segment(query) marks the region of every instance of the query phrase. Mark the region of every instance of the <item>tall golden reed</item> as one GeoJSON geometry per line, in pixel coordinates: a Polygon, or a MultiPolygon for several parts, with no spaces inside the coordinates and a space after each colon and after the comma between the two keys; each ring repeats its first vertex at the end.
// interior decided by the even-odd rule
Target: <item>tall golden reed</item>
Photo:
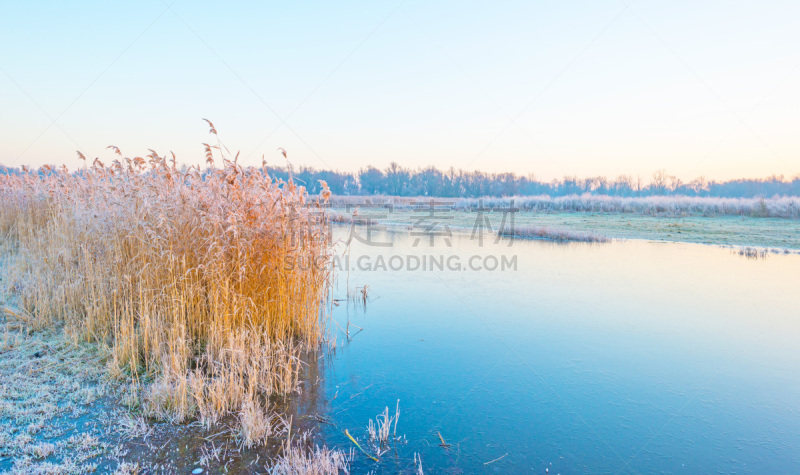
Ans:
{"type": "Polygon", "coordinates": [[[123,158],[117,147],[110,147],[120,156],[108,167],[96,159],[92,166],[75,173],[49,167],[19,175],[0,176],[0,234],[17,256],[12,284],[21,306],[40,324],[63,321],[68,331],[77,338],[98,342],[110,350],[109,368],[113,375],[129,375],[143,384],[142,407],[149,415],[177,421],[196,416],[207,425],[246,407],[263,407],[264,397],[296,390],[302,363],[299,355],[321,343],[320,307],[330,275],[324,266],[296,264],[325,261],[329,257],[328,228],[317,199],[309,200],[303,187],[271,180],[264,168],[243,167],[222,155],[222,168],[215,168],[214,148],[220,155],[222,147],[205,146],[209,170],[194,167],[182,171],[154,151],[147,157],[123,158]]]}

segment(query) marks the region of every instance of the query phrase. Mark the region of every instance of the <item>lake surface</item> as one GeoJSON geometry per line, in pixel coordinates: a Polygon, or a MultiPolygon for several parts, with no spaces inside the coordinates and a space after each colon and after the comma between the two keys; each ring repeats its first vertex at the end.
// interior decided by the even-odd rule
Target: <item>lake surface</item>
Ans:
{"type": "MultiPolygon", "coordinates": [[[[440,235],[431,248],[429,241],[405,230],[375,232],[369,244],[354,239],[348,252],[341,243],[336,249],[349,255],[349,270],[337,269],[333,296],[344,301],[328,304],[333,320],[352,334],[364,328],[349,341],[336,324],[331,324],[338,348],[324,360],[313,404],[336,424],[319,426],[328,446],[354,447],[344,433],[345,428],[366,448],[366,424],[388,406],[392,415],[399,398],[400,416],[396,434],[406,436],[376,463],[357,452],[352,468],[354,473],[412,471],[415,452],[421,456],[426,473],[546,473],[715,472],[800,473],[800,255],[769,255],[764,259],[747,259],[724,248],[703,245],[628,241],[594,244],[515,240],[496,243],[487,235],[482,246],[468,234],[453,234],[450,248],[440,235]],[[407,270],[408,255],[448,259],[452,268],[407,270]],[[516,270],[470,269],[470,256],[474,265],[516,260],[516,270]],[[369,291],[366,307],[347,299],[347,290],[366,285],[369,291]],[[442,448],[439,433],[451,447],[442,448]]],[[[347,239],[348,228],[337,228],[337,239],[347,239]]]]}

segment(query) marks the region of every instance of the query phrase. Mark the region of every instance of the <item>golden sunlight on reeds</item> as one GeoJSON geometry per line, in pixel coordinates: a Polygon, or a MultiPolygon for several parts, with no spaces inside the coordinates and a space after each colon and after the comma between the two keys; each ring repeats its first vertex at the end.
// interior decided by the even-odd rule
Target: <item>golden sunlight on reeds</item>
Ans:
{"type": "MultiPolygon", "coordinates": [[[[95,342],[109,350],[108,367],[112,376],[129,377],[143,385],[141,407],[147,415],[178,422],[194,416],[207,425],[228,414],[248,414],[248,418],[265,419],[251,414],[255,408],[266,410],[263,399],[297,390],[302,352],[318,347],[322,338],[321,305],[330,273],[321,265],[285,265],[289,262],[321,262],[329,257],[328,227],[317,198],[309,199],[303,186],[271,180],[264,168],[243,167],[222,154],[223,146],[206,146],[207,168],[176,169],[174,156],[169,160],[153,151],[146,157],[124,158],[116,147],[109,147],[120,156],[107,167],[99,160],[77,172],[46,167],[38,172],[0,176],[0,232],[15,257],[9,281],[21,307],[32,317],[34,326],[61,321],[72,337],[95,342]]],[[[247,440],[266,437],[266,432],[248,427],[247,440]]]]}

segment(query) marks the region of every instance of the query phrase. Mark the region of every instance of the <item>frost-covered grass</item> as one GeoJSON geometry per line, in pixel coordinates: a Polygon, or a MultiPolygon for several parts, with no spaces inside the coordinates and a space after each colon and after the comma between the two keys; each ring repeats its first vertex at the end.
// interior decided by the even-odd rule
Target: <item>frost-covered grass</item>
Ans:
{"type": "Polygon", "coordinates": [[[561,213],[574,212],[638,214],[648,216],[729,216],[772,217],[792,219],[800,219],[800,197],[773,197],[739,198],[673,196],[621,197],[615,196],[584,194],[553,197],[548,195],[528,196],[469,198],[452,198],[373,196],[338,196],[333,198],[332,205],[338,208],[348,208],[384,206],[389,209],[409,209],[415,207],[427,207],[432,199],[441,206],[457,210],[474,210],[478,208],[501,209],[510,209],[513,201],[513,207],[520,210],[547,213],[561,213]]]}
{"type": "MultiPolygon", "coordinates": [[[[588,233],[615,239],[638,239],[709,244],[727,246],[748,246],[784,250],[800,250],[800,220],[791,219],[732,216],[654,216],[632,213],[578,213],[572,212],[546,213],[521,210],[513,214],[513,227],[533,226],[578,233],[588,233]]],[[[511,220],[507,214],[503,224],[503,210],[487,211],[482,214],[476,211],[454,210],[443,213],[437,212],[439,224],[436,230],[441,232],[446,224],[453,232],[473,234],[476,225],[488,220],[491,226],[491,233],[495,232],[503,225],[510,225],[511,220]]],[[[399,229],[419,229],[414,226],[425,213],[405,208],[372,210],[361,207],[362,215],[382,213],[382,217],[376,220],[379,225],[389,225],[399,229]]],[[[357,231],[363,236],[367,227],[357,231]]],[[[347,211],[336,209],[331,212],[347,211]]],[[[490,232],[484,227],[483,232],[490,232]]]]}
{"type": "Polygon", "coordinates": [[[145,441],[152,432],[152,428],[142,414],[124,413],[117,422],[117,431],[127,439],[141,438],[145,441]]]}
{"type": "Polygon", "coordinates": [[[395,415],[390,417],[388,405],[384,411],[376,417],[375,421],[371,420],[368,421],[367,432],[369,440],[378,457],[387,451],[390,439],[390,435],[396,437],[397,424],[400,416],[399,407],[399,401],[398,399],[395,415]]]}
{"type": "Polygon", "coordinates": [[[240,445],[247,448],[257,445],[265,444],[272,435],[277,432],[283,432],[280,428],[281,420],[268,406],[252,400],[246,400],[243,404],[240,412],[238,415],[238,425],[237,438],[240,445]]]}
{"type": "Polygon", "coordinates": [[[631,213],[652,216],[725,216],[729,215],[757,217],[773,217],[795,219],[800,219],[800,197],[746,198],[695,197],[679,196],[620,197],[584,194],[555,197],[546,195],[538,196],[524,196],[505,198],[463,199],[456,200],[453,205],[455,209],[473,209],[481,205],[492,208],[510,208],[513,200],[513,207],[526,211],[558,213],[562,212],[631,213]]]}
{"type": "Polygon", "coordinates": [[[105,378],[106,373],[103,361],[109,356],[90,345],[79,344],[66,336],[61,327],[48,327],[33,331],[23,322],[27,317],[21,310],[5,306],[0,307],[0,404],[0,471],[16,474],[74,474],[95,472],[101,464],[106,470],[122,464],[127,450],[115,443],[114,432],[108,423],[99,420],[99,414],[106,410],[97,403],[117,394],[118,386],[105,378]],[[89,418],[93,423],[80,422],[89,418]]]}
{"type": "Polygon", "coordinates": [[[542,239],[556,241],[560,241],[593,242],[597,243],[610,241],[609,238],[593,233],[585,231],[578,231],[562,228],[553,228],[544,226],[522,225],[515,225],[517,226],[505,227],[499,230],[498,234],[503,236],[526,239],[542,239]]]}
{"type": "Polygon", "coordinates": [[[683,197],[653,197],[633,198],[581,195],[562,197],[545,196],[504,198],[460,199],[433,198],[435,211],[431,211],[431,198],[417,198],[382,196],[349,196],[333,198],[331,214],[337,213],[343,222],[350,223],[349,216],[356,209],[361,218],[374,220],[368,225],[385,224],[412,229],[417,223],[430,224],[438,220],[437,231],[446,226],[453,230],[470,231],[490,220],[492,233],[513,221],[513,226],[539,228],[538,238],[558,240],[587,233],[609,238],[653,240],[784,249],[800,249],[800,198],[790,197],[743,199],[683,197]]]}
{"type": "Polygon", "coordinates": [[[275,475],[335,475],[341,473],[349,473],[349,465],[355,456],[352,449],[348,452],[329,448],[325,446],[320,447],[309,443],[304,435],[296,442],[287,444],[281,455],[275,461],[268,473],[275,475]]]}

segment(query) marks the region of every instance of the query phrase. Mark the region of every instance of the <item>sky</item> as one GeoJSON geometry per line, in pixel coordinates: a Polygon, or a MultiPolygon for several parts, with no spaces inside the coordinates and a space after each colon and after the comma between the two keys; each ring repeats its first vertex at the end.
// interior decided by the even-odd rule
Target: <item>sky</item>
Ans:
{"type": "Polygon", "coordinates": [[[701,175],[717,180],[800,174],[800,1],[517,1],[483,2],[466,1],[214,2],[178,0],[124,2],[5,2],[0,17],[0,163],[9,166],[53,164],[79,167],[75,150],[109,161],[114,155],[104,147],[115,144],[128,156],[174,151],[181,163],[204,163],[202,142],[212,141],[202,117],[213,121],[223,143],[247,165],[286,164],[276,148],[285,148],[293,165],[353,172],[370,164],[384,169],[392,160],[411,168],[429,166],[533,175],[543,180],[572,176],[649,176],[660,168],[687,181],[701,175]]]}

